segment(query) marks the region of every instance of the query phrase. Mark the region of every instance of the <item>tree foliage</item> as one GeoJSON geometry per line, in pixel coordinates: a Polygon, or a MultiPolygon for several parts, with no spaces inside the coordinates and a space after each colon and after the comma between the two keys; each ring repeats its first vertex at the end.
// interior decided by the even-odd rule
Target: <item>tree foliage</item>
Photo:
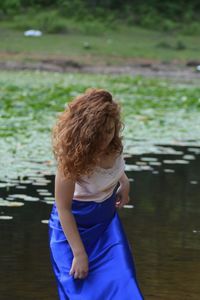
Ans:
{"type": "Polygon", "coordinates": [[[144,23],[148,24],[152,18],[159,16],[169,21],[180,22],[191,20],[198,20],[200,9],[200,4],[199,0],[189,0],[191,1],[183,0],[169,1],[151,0],[146,1],[136,0],[72,0],[74,1],[68,0],[1,0],[0,3],[1,16],[6,15],[10,15],[23,12],[31,8],[41,9],[48,8],[53,8],[59,10],[62,16],[75,17],[81,19],[90,16],[101,18],[110,14],[119,19],[127,19],[136,24],[144,23]]]}

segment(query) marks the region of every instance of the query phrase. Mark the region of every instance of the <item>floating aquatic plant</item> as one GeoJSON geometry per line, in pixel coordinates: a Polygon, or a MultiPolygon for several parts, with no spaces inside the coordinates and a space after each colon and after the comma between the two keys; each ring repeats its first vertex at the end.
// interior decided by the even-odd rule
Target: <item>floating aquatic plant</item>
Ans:
{"type": "Polygon", "coordinates": [[[200,87],[190,82],[184,83],[161,79],[151,78],[145,78],[141,76],[113,75],[65,74],[41,72],[37,71],[33,72],[28,71],[12,72],[0,71],[0,104],[1,108],[0,115],[0,147],[1,179],[10,181],[14,178],[19,178],[19,184],[27,182],[27,177],[31,177],[30,182],[37,186],[46,186],[49,182],[42,179],[45,175],[55,173],[55,163],[52,155],[50,133],[57,116],[75,96],[83,92],[89,87],[100,87],[109,90],[117,101],[121,102],[123,120],[125,124],[125,128],[123,132],[124,140],[124,154],[160,153],[177,152],[168,145],[185,145],[200,146],[200,87]],[[40,176],[41,180],[34,180],[40,176]],[[169,147],[163,147],[166,143],[169,147]]]}

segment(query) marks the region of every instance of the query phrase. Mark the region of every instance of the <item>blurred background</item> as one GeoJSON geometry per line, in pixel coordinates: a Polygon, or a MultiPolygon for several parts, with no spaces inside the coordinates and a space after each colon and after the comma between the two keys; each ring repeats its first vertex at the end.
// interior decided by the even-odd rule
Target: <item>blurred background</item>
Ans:
{"type": "Polygon", "coordinates": [[[79,0],[70,1],[64,0],[53,1],[49,0],[1,0],[0,5],[0,215],[0,300],[53,300],[58,299],[55,281],[50,263],[47,226],[54,198],[54,177],[56,165],[51,149],[51,129],[58,115],[74,97],[90,87],[106,88],[122,106],[122,116],[125,126],[123,133],[124,155],[126,162],[126,172],[131,184],[130,203],[118,211],[130,241],[134,256],[139,284],[146,300],[198,300],[200,296],[200,250],[199,198],[200,192],[200,89],[199,85],[200,73],[200,1],[165,1],[151,0],[147,1],[79,0]]]}

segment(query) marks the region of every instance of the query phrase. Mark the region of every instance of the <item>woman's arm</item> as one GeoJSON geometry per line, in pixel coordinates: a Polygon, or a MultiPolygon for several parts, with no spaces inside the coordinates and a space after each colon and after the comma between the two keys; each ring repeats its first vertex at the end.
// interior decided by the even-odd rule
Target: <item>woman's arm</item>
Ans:
{"type": "Polygon", "coordinates": [[[130,183],[128,178],[124,171],[123,173],[119,180],[120,185],[116,193],[117,196],[116,207],[122,208],[121,207],[129,202],[130,183]]]}
{"type": "Polygon", "coordinates": [[[64,178],[60,171],[57,169],[56,175],[55,178],[55,199],[59,217],[62,228],[66,236],[71,248],[74,255],[74,256],[78,256],[86,253],[83,243],[80,236],[74,216],[71,211],[71,205],[73,197],[75,185],[75,182],[69,179],[64,178]]]}
{"type": "Polygon", "coordinates": [[[128,178],[126,174],[125,173],[124,171],[121,177],[120,176],[119,182],[120,184],[126,186],[126,187],[129,193],[130,186],[130,183],[128,178]]]}

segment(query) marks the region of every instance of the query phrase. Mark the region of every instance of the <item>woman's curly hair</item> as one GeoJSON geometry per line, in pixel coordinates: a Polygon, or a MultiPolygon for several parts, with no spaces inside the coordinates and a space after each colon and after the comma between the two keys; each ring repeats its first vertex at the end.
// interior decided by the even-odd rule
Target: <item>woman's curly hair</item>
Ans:
{"type": "Polygon", "coordinates": [[[54,156],[57,161],[58,167],[63,173],[64,177],[76,180],[81,180],[81,175],[89,175],[95,166],[100,153],[101,143],[104,138],[107,124],[111,120],[113,120],[115,125],[115,132],[112,140],[107,147],[106,153],[122,153],[123,149],[122,138],[119,133],[124,125],[120,118],[120,105],[112,99],[112,95],[107,91],[102,89],[92,88],[88,89],[82,94],[74,98],[59,116],[57,121],[52,130],[52,143],[54,156]]]}

